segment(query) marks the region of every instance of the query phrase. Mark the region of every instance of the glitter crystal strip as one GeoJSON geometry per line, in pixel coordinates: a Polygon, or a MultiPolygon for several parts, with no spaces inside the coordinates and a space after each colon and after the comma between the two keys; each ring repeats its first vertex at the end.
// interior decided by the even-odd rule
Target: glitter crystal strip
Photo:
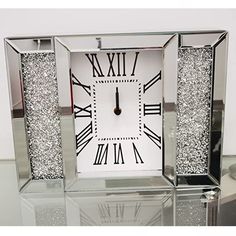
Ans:
{"type": "Polygon", "coordinates": [[[21,62],[23,83],[26,131],[28,142],[28,153],[30,161],[32,174],[32,179],[48,179],[63,178],[63,173],[62,150],[60,131],[60,120],[58,106],[58,94],[56,72],[55,56],[54,53],[25,53],[21,55],[21,62]]]}
{"type": "Polygon", "coordinates": [[[66,226],[66,214],[65,207],[56,203],[54,207],[54,205],[50,204],[49,206],[45,205],[40,206],[40,205],[35,207],[35,216],[36,226],[66,226]]]}
{"type": "Polygon", "coordinates": [[[177,144],[176,169],[177,174],[207,174],[208,166],[209,151],[210,139],[209,135],[210,131],[211,103],[211,97],[212,81],[211,77],[212,63],[212,48],[184,48],[179,49],[178,73],[177,85],[178,89],[177,96],[177,134],[176,132],[177,144]]]}
{"type": "Polygon", "coordinates": [[[202,204],[199,198],[195,200],[189,200],[181,201],[177,201],[176,206],[176,225],[179,226],[206,226],[207,220],[206,218],[207,214],[206,212],[207,210],[203,202],[202,204]]]}

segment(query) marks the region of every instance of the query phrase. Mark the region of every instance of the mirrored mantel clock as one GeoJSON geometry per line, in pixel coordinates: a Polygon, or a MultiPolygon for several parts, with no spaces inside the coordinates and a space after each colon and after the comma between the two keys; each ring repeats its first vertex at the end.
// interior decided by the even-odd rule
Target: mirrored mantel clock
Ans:
{"type": "MultiPolygon", "coordinates": [[[[222,140],[227,50],[227,33],[223,31],[203,31],[201,32],[176,32],[133,34],[117,34],[62,36],[51,36],[53,38],[7,39],[6,44],[12,91],[12,98],[15,90],[21,90],[23,127],[26,138],[25,144],[26,148],[24,155],[29,158],[29,171],[31,180],[57,179],[64,175],[65,191],[144,189],[168,188],[170,184],[176,186],[196,186],[219,185],[220,181],[222,140]],[[18,63],[21,77],[16,76],[12,70],[14,62],[18,63]],[[27,46],[35,50],[19,52],[16,48],[27,46]]],[[[14,123],[17,117],[13,116],[14,123]]]]}

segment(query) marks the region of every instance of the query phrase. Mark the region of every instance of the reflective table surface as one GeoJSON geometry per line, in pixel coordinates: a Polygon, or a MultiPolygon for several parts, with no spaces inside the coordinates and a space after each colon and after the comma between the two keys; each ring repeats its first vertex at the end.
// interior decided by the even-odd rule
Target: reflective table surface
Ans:
{"type": "Polygon", "coordinates": [[[91,226],[95,225],[100,226],[124,226],[128,225],[135,226],[203,226],[226,225],[236,225],[236,174],[234,173],[236,160],[236,156],[223,156],[222,182],[220,188],[176,189],[163,189],[139,191],[113,192],[70,192],[64,193],[60,182],[55,181],[49,188],[55,188],[60,190],[56,191],[39,193],[19,193],[17,179],[15,161],[0,161],[0,225],[50,226],[91,226]]]}

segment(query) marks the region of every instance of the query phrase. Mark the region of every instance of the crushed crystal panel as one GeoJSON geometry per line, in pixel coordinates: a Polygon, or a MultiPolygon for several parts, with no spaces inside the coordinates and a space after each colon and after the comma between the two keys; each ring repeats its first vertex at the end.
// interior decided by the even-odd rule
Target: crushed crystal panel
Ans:
{"type": "Polygon", "coordinates": [[[55,204],[55,206],[49,205],[48,207],[47,205],[37,206],[35,208],[35,214],[36,226],[66,226],[66,214],[65,207],[55,204]]]}
{"type": "Polygon", "coordinates": [[[32,176],[33,179],[54,179],[63,177],[63,172],[62,149],[60,130],[60,122],[58,100],[58,93],[56,73],[55,53],[25,53],[21,55],[22,78],[23,82],[24,97],[25,119],[26,133],[28,141],[28,153],[30,161],[32,176]]]}
{"type": "Polygon", "coordinates": [[[177,201],[176,206],[176,226],[206,226],[207,222],[206,216],[207,218],[207,212],[206,205],[199,200],[201,199],[196,199],[192,200],[188,199],[189,200],[182,200],[177,201]]]}
{"type": "Polygon", "coordinates": [[[177,141],[176,171],[178,175],[197,174],[207,174],[210,140],[210,130],[211,108],[212,74],[211,76],[212,66],[212,48],[181,48],[178,53],[178,57],[177,100],[177,131],[176,135],[177,141]]]}

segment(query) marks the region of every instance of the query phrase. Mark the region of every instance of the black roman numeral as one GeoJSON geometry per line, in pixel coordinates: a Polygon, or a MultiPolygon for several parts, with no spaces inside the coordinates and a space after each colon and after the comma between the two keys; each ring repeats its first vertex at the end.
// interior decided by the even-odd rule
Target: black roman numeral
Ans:
{"type": "Polygon", "coordinates": [[[82,84],[75,76],[72,72],[72,76],[71,74],[72,78],[72,81],[73,85],[81,86],[90,97],[91,95],[91,87],[87,85],[82,84]]]}
{"type": "Polygon", "coordinates": [[[160,224],[161,222],[161,211],[158,211],[146,224],[146,225],[151,226],[155,226],[160,224]]]}
{"type": "Polygon", "coordinates": [[[104,77],[104,75],[102,71],[101,67],[98,60],[97,55],[96,53],[92,53],[90,54],[85,54],[92,66],[93,76],[94,77],[96,77],[96,75],[99,77],[104,77]]]}
{"type": "Polygon", "coordinates": [[[98,204],[99,213],[101,218],[105,221],[108,221],[108,218],[110,222],[111,220],[111,216],[112,218],[110,206],[109,204],[98,204]]]}
{"type": "Polygon", "coordinates": [[[139,162],[143,164],[144,163],[143,160],[142,160],[140,155],[134,143],[132,143],[133,145],[133,149],[135,157],[136,163],[137,164],[139,163],[138,159],[139,160],[141,161],[139,162]]]}
{"type": "Polygon", "coordinates": [[[134,217],[136,220],[141,210],[142,204],[140,202],[136,202],[135,208],[134,211],[134,217]]]}
{"type": "Polygon", "coordinates": [[[149,115],[161,115],[161,103],[157,104],[144,104],[144,116],[149,115]]]}
{"type": "Polygon", "coordinates": [[[80,208],[80,213],[81,225],[92,226],[94,226],[98,224],[85,212],[81,209],[80,208]]]}
{"type": "Polygon", "coordinates": [[[158,81],[161,80],[161,70],[159,73],[146,84],[145,83],[143,87],[144,93],[153,85],[158,81]]]}
{"type": "MultiPolygon", "coordinates": [[[[113,76],[111,77],[122,76],[126,76],[126,52],[118,52],[116,53],[106,53],[108,61],[108,70],[107,75],[108,77],[113,76]]],[[[101,66],[98,59],[97,53],[91,53],[89,54],[85,54],[92,66],[92,71],[93,77],[104,77],[104,74],[101,66]]],[[[138,58],[139,52],[135,52],[134,62],[132,70],[131,76],[135,76],[135,72],[138,58]]]]}
{"type": "Polygon", "coordinates": [[[124,203],[117,203],[116,206],[116,218],[120,219],[118,220],[123,220],[124,216],[124,213],[125,207],[124,203]]]}
{"type": "Polygon", "coordinates": [[[89,125],[84,128],[80,133],[76,135],[76,147],[77,153],[76,153],[78,157],[79,154],[86,146],[91,140],[93,137],[92,135],[91,137],[92,131],[92,120],[89,125]]]}
{"type": "Polygon", "coordinates": [[[157,145],[160,150],[161,148],[161,136],[159,136],[156,134],[151,130],[144,124],[144,129],[145,129],[144,133],[157,145]]]}
{"type": "Polygon", "coordinates": [[[125,69],[125,59],[126,53],[122,53],[122,58],[123,63],[122,64],[123,68],[121,68],[121,66],[120,59],[121,61],[120,55],[121,53],[107,53],[107,55],[109,63],[109,67],[107,76],[109,77],[111,76],[115,77],[113,76],[121,76],[121,69],[123,69],[123,73],[122,76],[126,76],[125,69]],[[115,55],[116,55],[117,69],[117,73],[115,73],[114,64],[115,55]]]}
{"type": "Polygon", "coordinates": [[[91,104],[87,106],[83,108],[84,107],[80,107],[76,105],[74,105],[74,110],[75,118],[79,118],[86,117],[92,118],[91,104]]]}
{"type": "Polygon", "coordinates": [[[110,72],[112,72],[112,76],[115,76],[115,72],[113,66],[113,62],[115,55],[115,53],[113,53],[111,54],[112,56],[111,58],[110,55],[110,53],[107,53],[109,64],[109,68],[107,76],[110,77],[110,72]]]}
{"type": "Polygon", "coordinates": [[[126,53],[122,53],[123,63],[123,75],[121,76],[126,76],[125,67],[125,59],[126,53]]]}
{"type": "Polygon", "coordinates": [[[135,54],[135,58],[133,68],[131,75],[131,76],[135,76],[135,72],[137,60],[139,53],[140,52],[136,52],[135,54]]]}
{"type": "Polygon", "coordinates": [[[121,164],[124,164],[123,154],[121,146],[121,143],[119,143],[118,151],[117,149],[117,145],[116,143],[112,145],[114,145],[114,164],[120,164],[120,157],[121,159],[121,164]]]}
{"type": "Polygon", "coordinates": [[[107,163],[108,149],[108,143],[106,146],[104,150],[103,149],[105,145],[106,144],[98,144],[98,146],[95,160],[93,165],[101,165],[104,159],[104,165],[108,164],[107,163]]]}

